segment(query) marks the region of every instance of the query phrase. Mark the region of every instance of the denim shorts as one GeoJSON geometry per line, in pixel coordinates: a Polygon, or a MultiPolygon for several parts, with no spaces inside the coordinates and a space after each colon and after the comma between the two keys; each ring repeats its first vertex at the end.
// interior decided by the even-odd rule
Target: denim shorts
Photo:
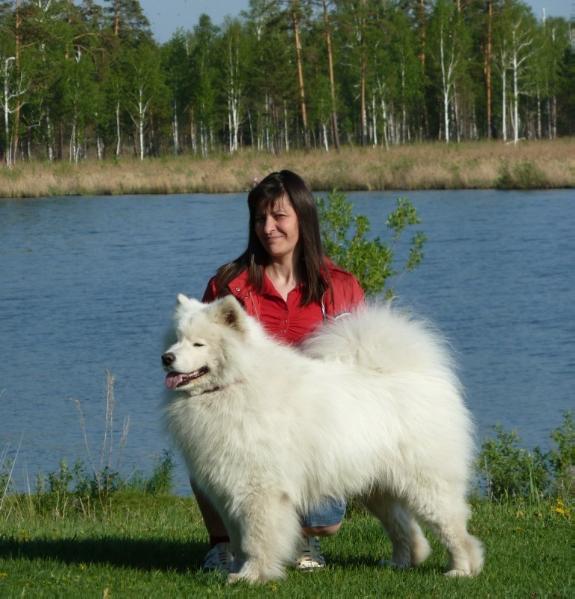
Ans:
{"type": "Polygon", "coordinates": [[[332,497],[326,497],[317,505],[312,508],[305,514],[301,518],[302,526],[306,528],[326,527],[338,524],[342,521],[346,510],[346,503],[344,499],[332,497]]]}

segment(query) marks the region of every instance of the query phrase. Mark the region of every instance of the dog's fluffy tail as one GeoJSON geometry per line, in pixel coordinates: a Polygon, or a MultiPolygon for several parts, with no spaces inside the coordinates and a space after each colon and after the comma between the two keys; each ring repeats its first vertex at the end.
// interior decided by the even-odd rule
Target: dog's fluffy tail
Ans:
{"type": "Polygon", "coordinates": [[[350,314],[334,319],[321,328],[306,341],[302,349],[308,356],[325,360],[334,360],[344,363],[352,363],[383,374],[391,373],[396,374],[406,371],[442,373],[458,386],[454,373],[454,365],[448,345],[441,335],[430,323],[417,318],[386,303],[362,307],[350,314]]]}

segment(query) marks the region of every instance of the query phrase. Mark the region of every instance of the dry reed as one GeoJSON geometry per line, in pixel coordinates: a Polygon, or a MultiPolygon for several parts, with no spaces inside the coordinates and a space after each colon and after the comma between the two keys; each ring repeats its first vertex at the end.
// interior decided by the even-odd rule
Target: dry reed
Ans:
{"type": "Polygon", "coordinates": [[[339,151],[297,151],[279,154],[261,153],[247,150],[203,159],[188,156],[152,158],[141,161],[131,158],[101,161],[88,160],[76,165],[68,163],[21,162],[11,169],[0,169],[0,197],[20,198],[59,195],[173,194],[198,192],[205,193],[241,192],[250,188],[253,182],[273,170],[288,168],[300,173],[314,190],[340,189],[345,190],[495,188],[575,188],[575,137],[550,141],[523,141],[516,146],[493,141],[455,144],[429,143],[392,147],[388,150],[377,148],[346,147],[339,151]]]}

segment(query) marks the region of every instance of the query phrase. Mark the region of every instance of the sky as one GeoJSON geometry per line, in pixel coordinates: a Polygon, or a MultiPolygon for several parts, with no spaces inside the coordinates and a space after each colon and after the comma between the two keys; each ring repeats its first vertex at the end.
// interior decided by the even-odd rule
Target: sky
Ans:
{"type": "MultiPolygon", "coordinates": [[[[166,42],[179,26],[185,30],[190,30],[197,24],[199,16],[203,13],[208,14],[215,24],[221,24],[226,15],[238,16],[241,10],[247,9],[250,0],[140,0],[141,5],[149,21],[156,40],[161,43],[166,42]]],[[[531,6],[535,15],[540,18],[544,7],[548,16],[575,17],[575,0],[527,0],[527,4],[531,6]]]]}

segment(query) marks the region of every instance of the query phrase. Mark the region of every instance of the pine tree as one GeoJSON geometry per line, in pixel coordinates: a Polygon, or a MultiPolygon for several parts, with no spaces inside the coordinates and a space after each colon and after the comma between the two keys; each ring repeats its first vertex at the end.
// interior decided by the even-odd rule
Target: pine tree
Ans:
{"type": "Polygon", "coordinates": [[[103,13],[114,36],[122,41],[133,45],[137,45],[143,42],[148,42],[152,41],[152,36],[149,21],[145,15],[140,4],[139,0],[104,0],[105,4],[103,13]]]}

